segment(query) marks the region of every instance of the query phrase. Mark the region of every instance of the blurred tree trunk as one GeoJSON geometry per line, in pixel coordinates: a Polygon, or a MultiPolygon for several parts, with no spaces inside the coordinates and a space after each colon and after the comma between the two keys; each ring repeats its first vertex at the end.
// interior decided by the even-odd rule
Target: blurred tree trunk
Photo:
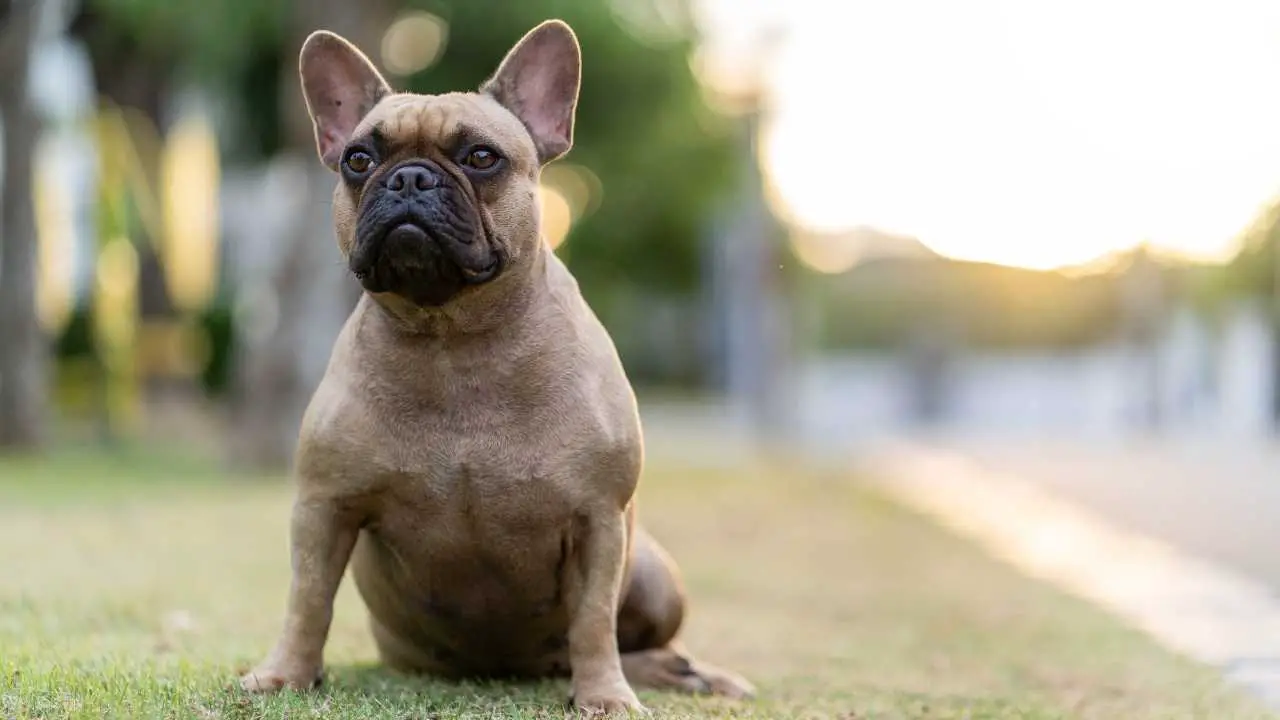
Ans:
{"type": "Polygon", "coordinates": [[[274,301],[274,329],[258,338],[242,336],[233,414],[233,452],[236,463],[256,469],[277,469],[290,464],[302,413],[324,370],[332,344],[359,296],[359,289],[340,263],[327,202],[337,179],[317,159],[312,126],[301,95],[296,56],[306,35],[317,29],[329,29],[342,34],[376,58],[375,51],[391,18],[393,6],[384,0],[356,4],[345,0],[295,0],[290,46],[281,67],[286,153],[300,171],[307,194],[287,237],[264,239],[283,244],[263,292],[274,301]]]}
{"type": "MultiPolygon", "coordinates": [[[[1272,348],[1272,396],[1271,400],[1272,430],[1273,434],[1280,435],[1280,231],[1280,226],[1273,225],[1271,231],[1270,254],[1269,252],[1272,308],[1271,318],[1272,348]]],[[[1266,258],[1268,254],[1264,253],[1262,257],[1266,258]]]]}
{"type": "MultiPolygon", "coordinates": [[[[791,313],[784,275],[780,228],[768,208],[764,192],[764,180],[757,162],[744,162],[740,168],[741,178],[732,210],[733,218],[720,240],[725,287],[724,330],[726,334],[724,378],[728,397],[734,412],[762,444],[787,443],[796,421],[789,402],[793,372],[791,313]]],[[[754,96],[742,127],[743,158],[756,158],[759,151],[760,99],[754,96]]]]}
{"type": "Polygon", "coordinates": [[[1168,314],[1165,281],[1162,269],[1145,244],[1137,249],[1123,279],[1122,296],[1127,339],[1134,357],[1138,379],[1133,385],[1136,393],[1134,410],[1136,423],[1140,430],[1154,432],[1161,430],[1166,423],[1165,410],[1160,381],[1163,362],[1160,345],[1166,315],[1168,314]]]}
{"type": "Polygon", "coordinates": [[[49,349],[39,321],[37,305],[37,243],[31,183],[34,151],[39,129],[38,119],[29,101],[27,83],[39,8],[33,0],[0,0],[0,89],[0,116],[3,122],[3,194],[0,198],[0,339],[0,441],[0,447],[30,449],[38,447],[44,441],[47,417],[49,349]]]}
{"type": "Polygon", "coordinates": [[[1272,386],[1271,409],[1272,433],[1280,436],[1280,320],[1273,320],[1271,332],[1272,338],[1272,354],[1271,367],[1272,386]]]}

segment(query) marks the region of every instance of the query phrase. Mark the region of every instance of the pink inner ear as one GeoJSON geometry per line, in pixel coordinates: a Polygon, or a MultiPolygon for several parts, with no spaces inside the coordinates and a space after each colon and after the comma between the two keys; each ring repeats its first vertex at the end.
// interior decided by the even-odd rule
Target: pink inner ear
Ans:
{"type": "Polygon", "coordinates": [[[495,97],[517,116],[527,127],[543,160],[559,156],[568,150],[572,142],[573,117],[579,84],[579,60],[576,42],[571,35],[553,27],[534,31],[506,58],[488,87],[495,97]]]}
{"type": "Polygon", "coordinates": [[[333,38],[319,38],[305,50],[302,65],[303,87],[314,119],[317,149],[324,163],[332,168],[336,168],[344,147],[364,115],[390,90],[376,70],[358,51],[343,41],[333,38]]]}
{"type": "Polygon", "coordinates": [[[326,123],[320,121],[319,125],[320,147],[320,158],[324,160],[326,164],[337,164],[339,152],[342,152],[342,146],[347,144],[343,140],[342,133],[335,132],[333,128],[326,127],[326,123]]]}
{"type": "Polygon", "coordinates": [[[314,100],[317,104],[315,119],[318,150],[325,164],[336,166],[342,151],[363,116],[377,100],[376,91],[372,91],[365,83],[340,67],[320,81],[323,85],[314,92],[314,100]]]}
{"type": "Polygon", "coordinates": [[[558,108],[556,104],[552,102],[544,90],[531,88],[527,91],[521,92],[525,117],[521,118],[526,122],[535,137],[542,141],[555,141],[562,140],[567,130],[565,119],[563,112],[557,112],[558,108]]]}
{"type": "Polygon", "coordinates": [[[336,165],[340,159],[341,153],[354,129],[355,123],[352,123],[351,130],[344,133],[337,130],[324,120],[317,120],[318,125],[319,151],[323,161],[330,165],[336,165]]]}

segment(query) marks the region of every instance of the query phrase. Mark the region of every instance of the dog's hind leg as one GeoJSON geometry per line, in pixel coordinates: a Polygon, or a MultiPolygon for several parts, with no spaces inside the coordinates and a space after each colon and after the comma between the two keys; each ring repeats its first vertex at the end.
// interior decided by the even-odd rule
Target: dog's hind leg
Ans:
{"type": "Polygon", "coordinates": [[[684,589],[676,564],[660,545],[638,525],[632,547],[631,572],[617,622],[622,668],[629,683],[634,687],[746,698],[755,694],[751,683],[736,674],[704,663],[691,657],[676,638],[683,620],[685,607],[684,589]]]}

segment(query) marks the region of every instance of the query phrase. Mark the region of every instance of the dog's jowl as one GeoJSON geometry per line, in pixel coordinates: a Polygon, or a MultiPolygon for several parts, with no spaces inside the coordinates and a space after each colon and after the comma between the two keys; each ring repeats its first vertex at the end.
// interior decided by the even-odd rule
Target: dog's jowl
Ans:
{"type": "Polygon", "coordinates": [[[270,655],[241,681],[251,691],[313,688],[320,676],[336,590],[349,563],[367,611],[382,661],[397,670],[451,677],[539,677],[569,674],[574,703],[587,711],[639,710],[635,686],[745,697],[752,691],[744,679],[690,658],[677,641],[686,603],[676,567],[661,547],[636,524],[633,500],[644,454],[636,402],[611,340],[582,298],[573,277],[539,237],[539,170],[571,148],[581,63],[578,41],[565,23],[548,20],[520,39],[479,91],[429,95],[395,93],[361,51],[331,32],[313,33],[300,51],[301,80],[321,160],[338,175],[332,205],[339,252],[365,291],[335,344],[329,366],[304,416],[296,457],[297,488],[291,527],[292,581],[282,631],[270,655]]]}

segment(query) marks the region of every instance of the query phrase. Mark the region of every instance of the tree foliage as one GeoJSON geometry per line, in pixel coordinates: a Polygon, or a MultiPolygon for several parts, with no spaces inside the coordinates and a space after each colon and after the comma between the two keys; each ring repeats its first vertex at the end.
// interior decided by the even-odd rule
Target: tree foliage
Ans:
{"type": "Polygon", "coordinates": [[[173,71],[215,81],[238,77],[252,60],[255,49],[281,42],[290,6],[288,2],[272,2],[261,0],[220,0],[213,2],[198,0],[84,0],[87,10],[103,19],[103,38],[131,48],[137,54],[162,63],[173,71]]]}
{"type": "Polygon", "coordinates": [[[1263,210],[1241,237],[1241,250],[1228,268],[1225,278],[1226,291],[1233,295],[1273,296],[1280,292],[1277,283],[1280,279],[1280,258],[1276,257],[1280,249],[1280,200],[1263,210]]]}
{"type": "Polygon", "coordinates": [[[921,333],[947,333],[950,338],[968,347],[1011,350],[1028,348],[1069,350],[1114,338],[1123,320],[1122,291],[1123,275],[1116,273],[1070,277],[1062,274],[937,258],[872,260],[841,276],[813,277],[809,284],[829,310],[817,331],[819,344],[825,348],[883,350],[906,347],[921,333]]]}

